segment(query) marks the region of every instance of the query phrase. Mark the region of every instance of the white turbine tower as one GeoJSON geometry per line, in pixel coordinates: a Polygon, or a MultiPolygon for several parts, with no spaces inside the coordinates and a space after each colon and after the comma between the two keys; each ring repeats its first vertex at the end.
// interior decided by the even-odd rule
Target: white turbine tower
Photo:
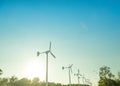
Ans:
{"type": "Polygon", "coordinates": [[[48,86],[48,56],[49,52],[54,58],[56,58],[52,52],[51,51],[51,43],[50,41],[49,50],[45,51],[40,53],[38,50],[37,55],[38,57],[40,54],[44,54],[45,52],[46,56],[46,86],[48,86]]]}
{"type": "Polygon", "coordinates": [[[70,73],[72,72],[72,68],[73,64],[71,64],[71,65],[67,67],[62,67],[63,70],[66,68],[69,70],[69,86],[71,86],[71,74],[70,73]]]}
{"type": "Polygon", "coordinates": [[[78,77],[78,86],[80,86],[80,80],[79,82],[80,76],[82,76],[79,71],[79,70],[78,68],[78,73],[74,74],[74,75],[78,77]]]}
{"type": "Polygon", "coordinates": [[[82,77],[83,85],[85,84],[85,78],[83,73],[82,77]]]}

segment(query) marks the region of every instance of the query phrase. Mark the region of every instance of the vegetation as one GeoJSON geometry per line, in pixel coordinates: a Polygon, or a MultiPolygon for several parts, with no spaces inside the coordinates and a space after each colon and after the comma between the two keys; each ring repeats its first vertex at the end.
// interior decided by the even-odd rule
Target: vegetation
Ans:
{"type": "Polygon", "coordinates": [[[0,75],[3,73],[1,69],[0,70],[0,75]]]}
{"type": "MultiPolygon", "coordinates": [[[[40,80],[38,77],[36,77],[31,80],[27,78],[18,79],[17,77],[13,76],[10,78],[0,78],[0,86],[45,86],[45,82],[41,81],[40,80]]],[[[104,66],[100,68],[99,71],[99,77],[100,79],[98,83],[98,86],[120,86],[120,73],[119,71],[116,79],[116,76],[111,72],[110,67],[104,66]]],[[[49,82],[49,86],[68,86],[70,85],[64,85],[60,83],[49,82]]],[[[72,84],[71,86],[78,86],[78,84],[72,84]]],[[[0,76],[3,72],[0,68],[0,76]]],[[[82,84],[79,86],[90,86],[88,85],[82,85],[82,84]]]]}
{"type": "Polygon", "coordinates": [[[110,68],[111,67],[104,66],[102,67],[101,67],[99,71],[99,75],[100,79],[98,83],[99,83],[99,86],[120,86],[120,72],[118,72],[118,78],[114,77],[116,76],[112,74],[110,68]]]}
{"type": "MultiPolygon", "coordinates": [[[[0,86],[45,86],[45,82],[40,81],[38,77],[36,77],[31,80],[27,78],[18,79],[17,77],[13,76],[10,78],[0,78],[0,86]]],[[[68,86],[70,85],[64,85],[60,83],[49,82],[49,86],[68,86]]],[[[71,86],[78,86],[78,84],[72,84],[71,86]]],[[[0,74],[2,74],[3,73],[1,69],[0,70],[0,74]]],[[[82,86],[89,86],[87,85],[79,85],[82,86]]]]}
{"type": "MultiPolygon", "coordinates": [[[[13,76],[10,78],[0,78],[0,86],[45,86],[45,82],[40,81],[38,77],[36,77],[32,80],[26,78],[18,79],[17,77],[13,76]]],[[[60,83],[49,82],[49,86],[68,86],[70,85],[63,85],[60,83]]],[[[71,86],[78,86],[78,84],[72,84],[71,86]]],[[[89,86],[87,85],[79,85],[82,86],[89,86]]]]}

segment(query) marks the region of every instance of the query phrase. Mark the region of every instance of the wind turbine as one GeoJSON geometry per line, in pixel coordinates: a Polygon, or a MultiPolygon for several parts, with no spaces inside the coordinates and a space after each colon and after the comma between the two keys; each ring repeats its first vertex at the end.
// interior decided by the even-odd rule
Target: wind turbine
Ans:
{"type": "Polygon", "coordinates": [[[84,86],[85,82],[84,84],[85,78],[83,73],[82,77],[83,83],[84,86]]]}
{"type": "Polygon", "coordinates": [[[89,79],[85,79],[86,84],[89,85],[89,79]]]}
{"type": "Polygon", "coordinates": [[[71,86],[71,74],[70,73],[72,72],[72,68],[73,64],[69,65],[71,66],[65,67],[63,65],[62,69],[64,70],[66,67],[69,71],[69,86],[71,86]]]}
{"type": "Polygon", "coordinates": [[[48,86],[48,56],[49,52],[55,59],[56,57],[55,56],[51,51],[51,43],[50,41],[49,50],[45,51],[40,53],[38,50],[37,55],[38,57],[40,54],[44,54],[45,52],[46,56],[46,86],[48,86]]]}
{"type": "Polygon", "coordinates": [[[91,84],[90,79],[85,79],[87,85],[88,84],[90,86],[92,85],[92,82],[91,84]]]}
{"type": "Polygon", "coordinates": [[[74,74],[74,75],[78,77],[78,86],[80,86],[80,80],[79,82],[80,76],[82,76],[79,71],[79,70],[78,68],[78,73],[74,74]]]}

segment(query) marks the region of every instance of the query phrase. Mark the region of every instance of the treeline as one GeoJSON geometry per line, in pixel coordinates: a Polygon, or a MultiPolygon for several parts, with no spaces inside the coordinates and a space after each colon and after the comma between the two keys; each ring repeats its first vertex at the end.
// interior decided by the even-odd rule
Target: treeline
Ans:
{"type": "MultiPolygon", "coordinates": [[[[37,77],[36,77],[31,80],[27,78],[18,79],[17,77],[13,76],[9,78],[0,78],[0,86],[46,86],[46,83],[43,81],[39,81],[41,80],[37,77]]],[[[59,83],[50,82],[49,81],[48,86],[68,86],[70,85],[66,85],[59,83]]],[[[71,86],[78,86],[78,84],[71,84],[71,86]]],[[[1,76],[3,72],[0,68],[0,74],[1,76]]],[[[90,85],[85,85],[84,83],[84,85],[80,84],[79,86],[88,86],[90,85]]]]}
{"type": "MultiPolygon", "coordinates": [[[[47,84],[43,81],[39,81],[41,80],[37,77],[36,77],[31,80],[27,78],[18,79],[17,77],[13,76],[9,78],[0,78],[0,86],[44,86],[47,84]]],[[[110,67],[104,66],[100,68],[99,71],[99,78],[100,78],[98,82],[98,86],[120,86],[120,73],[119,71],[117,76],[116,76],[111,72],[110,67]]],[[[70,85],[66,85],[59,83],[50,82],[49,81],[48,86],[68,86],[70,85]]],[[[85,85],[81,84],[80,84],[79,86],[90,86],[88,85],[83,84],[85,85]]],[[[78,84],[73,84],[70,86],[78,86],[78,84]]],[[[3,72],[0,68],[0,76],[3,72]]]]}
{"type": "MultiPolygon", "coordinates": [[[[44,86],[47,84],[43,81],[39,81],[41,80],[37,77],[36,77],[31,80],[27,78],[18,79],[17,77],[13,76],[9,78],[0,78],[0,86],[44,86]]],[[[70,85],[66,85],[59,83],[50,82],[49,81],[48,86],[68,86],[70,85]]],[[[70,86],[78,86],[78,84],[73,84],[70,86]]],[[[3,72],[0,68],[0,76],[3,72]]],[[[88,85],[81,85],[83,84],[79,85],[80,86],[90,86],[88,85]]]]}
{"type": "Polygon", "coordinates": [[[120,86],[120,73],[119,71],[117,77],[111,72],[110,67],[104,66],[102,67],[101,67],[99,71],[99,75],[100,79],[98,83],[99,86],[120,86]]]}
{"type": "MultiPolygon", "coordinates": [[[[36,77],[31,80],[27,78],[18,79],[17,77],[13,76],[10,78],[0,78],[0,86],[45,86],[45,82],[41,82],[39,79],[39,78],[36,77]]],[[[61,84],[49,83],[49,86],[57,86],[55,85],[61,86],[61,84]]]]}
{"type": "MultiPolygon", "coordinates": [[[[31,80],[27,78],[18,79],[17,77],[13,76],[10,78],[0,78],[0,86],[44,86],[47,84],[44,82],[40,81],[38,77],[36,77],[31,80]]],[[[48,85],[49,86],[68,86],[70,85],[64,85],[60,83],[49,82],[48,85]]],[[[72,84],[71,86],[78,86],[78,84],[72,84]]],[[[89,86],[87,85],[79,85],[82,86],[89,86]]]]}

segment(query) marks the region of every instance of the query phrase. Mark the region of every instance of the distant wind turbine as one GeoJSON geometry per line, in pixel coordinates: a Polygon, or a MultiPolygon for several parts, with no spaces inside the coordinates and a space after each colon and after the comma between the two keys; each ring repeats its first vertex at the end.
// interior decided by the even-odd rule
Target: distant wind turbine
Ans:
{"type": "Polygon", "coordinates": [[[90,86],[92,86],[92,82],[91,84],[90,79],[85,79],[86,84],[90,86]]]}
{"type": "Polygon", "coordinates": [[[69,71],[69,86],[71,86],[71,74],[70,73],[72,72],[72,68],[73,64],[69,65],[71,66],[65,67],[63,65],[62,69],[64,70],[66,67],[69,71]]]}
{"type": "Polygon", "coordinates": [[[40,53],[38,50],[37,55],[38,56],[41,54],[45,54],[44,53],[46,54],[46,86],[48,86],[48,56],[49,52],[55,59],[56,57],[55,56],[51,51],[51,43],[50,41],[49,50],[45,51],[46,52],[42,52],[40,53]]]}
{"type": "Polygon", "coordinates": [[[78,86],[80,86],[80,80],[79,82],[80,76],[82,76],[79,71],[79,70],[78,68],[78,73],[74,74],[74,75],[78,77],[78,86]]]}
{"type": "Polygon", "coordinates": [[[83,83],[84,86],[85,82],[84,84],[85,78],[83,73],[82,77],[83,83]]]}

